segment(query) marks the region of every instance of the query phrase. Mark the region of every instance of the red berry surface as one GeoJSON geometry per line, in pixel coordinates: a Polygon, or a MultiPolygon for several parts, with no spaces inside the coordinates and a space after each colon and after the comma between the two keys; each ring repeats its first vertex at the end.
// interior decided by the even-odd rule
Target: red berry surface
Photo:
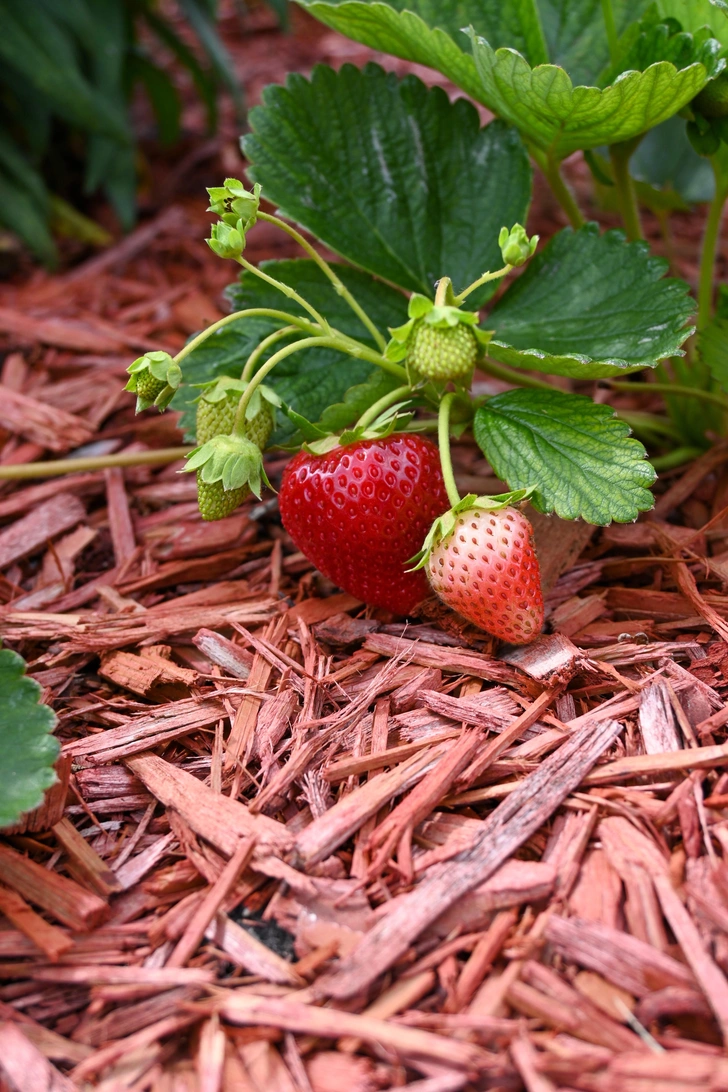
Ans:
{"type": "Polygon", "coordinates": [[[423,571],[407,572],[409,560],[419,551],[434,519],[449,508],[436,445],[417,435],[394,434],[382,439],[360,441],[319,456],[301,452],[292,459],[284,472],[279,498],[282,522],[296,545],[326,577],[367,604],[406,614],[431,594],[423,571]]]}
{"type": "Polygon", "coordinates": [[[527,644],[538,636],[543,626],[544,614],[539,564],[536,554],[531,524],[517,509],[507,507],[497,511],[473,509],[459,514],[455,527],[431,552],[427,565],[428,575],[434,591],[447,605],[484,630],[504,641],[516,644],[527,644]]]}

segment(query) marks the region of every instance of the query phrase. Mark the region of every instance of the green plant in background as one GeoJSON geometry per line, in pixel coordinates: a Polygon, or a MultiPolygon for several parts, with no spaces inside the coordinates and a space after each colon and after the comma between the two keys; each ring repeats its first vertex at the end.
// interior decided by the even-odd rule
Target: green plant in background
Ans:
{"type": "Polygon", "coordinates": [[[152,42],[155,54],[160,46],[189,74],[206,109],[209,130],[216,128],[218,93],[223,86],[233,97],[241,118],[243,107],[241,93],[228,55],[215,30],[217,0],[178,0],[178,11],[193,32],[199,49],[193,51],[155,0],[33,0],[29,4],[0,0],[0,223],[18,234],[40,260],[52,265],[57,259],[53,230],[71,231],[95,242],[105,234],[76,212],[71,203],[80,194],[102,193],[111,202],[125,230],[132,226],[135,218],[138,165],[138,152],[128,107],[135,89],[141,84],[154,110],[160,142],[171,145],[179,137],[181,104],[177,90],[166,71],[155,60],[146,43],[152,42]]]}

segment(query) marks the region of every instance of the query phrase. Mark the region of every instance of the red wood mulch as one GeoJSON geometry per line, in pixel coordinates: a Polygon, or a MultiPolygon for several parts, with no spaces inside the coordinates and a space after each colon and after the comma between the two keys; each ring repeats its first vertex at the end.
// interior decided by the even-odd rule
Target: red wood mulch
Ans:
{"type": "MultiPolygon", "coordinates": [[[[197,518],[194,483],[172,466],[98,472],[0,487],[0,637],[24,655],[59,717],[60,782],[43,809],[0,843],[0,1088],[24,1091],[98,1088],[108,1092],[367,1092],[406,1085],[423,1092],[468,1089],[609,1092],[677,1092],[728,1087],[728,741],[728,444],[690,466],[662,476],[655,510],[636,525],[598,530],[539,520],[542,559],[550,587],[548,633],[533,646],[510,654],[443,611],[409,625],[363,606],[324,582],[289,542],[268,499],[210,527],[197,518]]],[[[121,393],[125,367],[138,350],[180,347],[187,335],[218,315],[229,270],[203,244],[207,219],[197,185],[229,172],[233,146],[225,132],[204,157],[157,168],[176,195],[115,248],[54,277],[37,271],[2,289],[1,462],[19,463],[79,450],[134,452],[180,444],[173,415],[133,417],[132,397],[121,393]]],[[[272,64],[306,68],[314,56],[362,59],[367,52],[320,30],[282,43],[259,16],[259,32],[231,42],[253,88],[282,74],[272,64]]],[[[455,457],[463,489],[492,490],[492,474],[472,445],[459,445],[455,457]]],[[[534,228],[552,229],[559,215],[539,188],[534,228]]],[[[254,258],[270,256],[273,238],[261,225],[249,239],[254,258]]],[[[697,217],[679,222],[675,253],[699,230],[697,217]]],[[[269,469],[274,481],[285,461],[273,455],[269,469]]]]}

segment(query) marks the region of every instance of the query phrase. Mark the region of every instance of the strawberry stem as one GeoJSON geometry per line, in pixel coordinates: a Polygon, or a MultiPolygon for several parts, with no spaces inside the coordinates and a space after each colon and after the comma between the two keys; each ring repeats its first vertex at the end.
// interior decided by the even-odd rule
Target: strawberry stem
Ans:
{"type": "Polygon", "coordinates": [[[462,292],[455,297],[455,304],[459,306],[474,291],[482,285],[490,281],[501,278],[506,275],[512,270],[513,266],[507,264],[499,270],[492,272],[487,272],[477,279],[462,292]]]}
{"type": "Polygon", "coordinates": [[[649,382],[633,382],[609,380],[604,380],[612,389],[625,391],[638,394],[663,393],[678,395],[684,397],[690,397],[720,406],[724,411],[728,410],[728,397],[720,394],[671,383],[649,382]]]}
{"type": "Polygon", "coordinates": [[[235,259],[245,270],[253,274],[281,292],[288,298],[296,302],[313,317],[316,323],[320,325],[325,334],[330,335],[332,332],[328,322],[308,301],[288,285],[270,276],[241,256],[235,259]]]}
{"type": "Polygon", "coordinates": [[[239,437],[245,437],[245,424],[247,407],[256,388],[281,360],[295,352],[308,348],[321,347],[337,349],[343,352],[348,352],[338,338],[321,336],[302,339],[284,346],[271,356],[250,381],[238,405],[232,431],[232,435],[239,437]]]}
{"type": "Polygon", "coordinates": [[[334,270],[308,241],[294,228],[278,217],[259,211],[256,219],[270,223],[278,227],[295,240],[316,263],[332,284],[337,294],[345,300],[372,336],[382,352],[386,347],[386,340],[351,292],[347,289],[334,270]]]}
{"type": "Polygon", "coordinates": [[[411,388],[407,385],[403,385],[385,395],[377,401],[364,412],[354,426],[356,430],[365,428],[373,422],[385,410],[396,403],[406,399],[411,395],[411,388]]]}
{"type": "Polygon", "coordinates": [[[452,293],[452,283],[450,277],[443,277],[437,283],[434,303],[435,307],[439,307],[446,306],[448,302],[448,295],[452,293]]]}
{"type": "Polygon", "coordinates": [[[212,324],[186,344],[174,358],[175,362],[179,363],[191,353],[211,335],[232,322],[244,317],[267,317],[282,320],[295,326],[305,332],[318,333],[317,328],[304,318],[291,315],[286,312],[265,308],[248,308],[227,315],[212,324]]]}
{"type": "Polygon", "coordinates": [[[258,361],[263,353],[272,345],[283,338],[291,334],[299,331],[299,327],[293,326],[288,326],[275,331],[262,340],[249,356],[241,374],[241,381],[245,382],[251,379],[258,361]]]}
{"type": "Polygon", "coordinates": [[[146,465],[161,465],[171,463],[186,457],[195,448],[189,447],[170,448],[95,456],[53,460],[40,462],[0,466],[0,480],[15,480],[61,476],[79,472],[100,470],[115,467],[122,467],[146,465]]]}
{"type": "Polygon", "coordinates": [[[458,396],[454,391],[445,395],[440,404],[438,418],[438,438],[441,467],[448,498],[453,507],[460,503],[461,499],[455,481],[450,446],[450,411],[453,402],[458,396]]]}

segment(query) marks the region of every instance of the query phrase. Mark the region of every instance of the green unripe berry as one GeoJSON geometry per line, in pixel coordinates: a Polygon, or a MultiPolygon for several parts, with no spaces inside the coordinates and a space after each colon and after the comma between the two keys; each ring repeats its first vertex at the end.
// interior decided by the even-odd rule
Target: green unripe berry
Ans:
{"type": "Polygon", "coordinates": [[[224,519],[248,499],[251,495],[251,491],[248,485],[228,490],[224,489],[222,481],[207,483],[202,480],[200,471],[197,471],[198,506],[203,521],[214,521],[224,519]]]}
{"type": "MultiPolygon", "coordinates": [[[[218,435],[226,435],[231,433],[241,395],[239,390],[231,390],[224,398],[214,402],[207,401],[204,397],[197,403],[196,422],[196,439],[199,446],[218,435]]],[[[245,435],[263,451],[274,428],[273,410],[269,403],[263,402],[260,410],[253,418],[246,421],[245,435]]]]}
{"type": "Polygon", "coordinates": [[[137,372],[136,383],[136,392],[139,400],[150,404],[153,404],[158,395],[167,387],[167,382],[156,378],[148,371],[137,372]]]}
{"type": "Polygon", "coordinates": [[[443,382],[467,378],[472,372],[479,353],[479,346],[475,335],[471,327],[462,323],[449,327],[438,327],[421,320],[415,326],[411,336],[408,358],[408,362],[423,378],[443,382]]]}

